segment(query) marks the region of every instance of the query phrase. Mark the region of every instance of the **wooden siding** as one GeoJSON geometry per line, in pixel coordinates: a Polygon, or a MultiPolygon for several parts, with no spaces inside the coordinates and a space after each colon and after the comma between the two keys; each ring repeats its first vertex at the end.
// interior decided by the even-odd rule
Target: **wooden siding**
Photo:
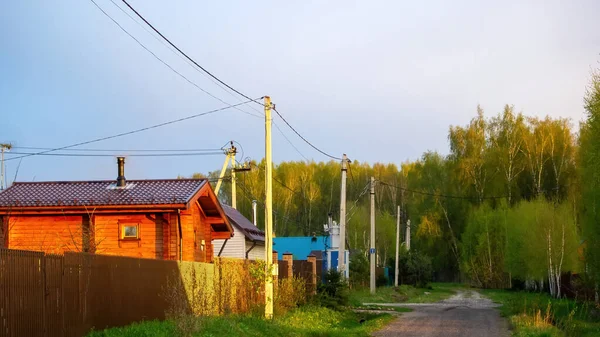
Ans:
{"type": "MultiPolygon", "coordinates": [[[[257,243],[255,247],[252,249],[248,255],[249,260],[264,260],[265,258],[265,246],[263,242],[259,243],[257,243]]],[[[246,244],[248,250],[252,245],[252,241],[247,240],[246,244]]]]}
{"type": "MultiPolygon", "coordinates": [[[[234,236],[228,240],[224,247],[222,252],[221,257],[238,258],[242,259],[245,258],[245,251],[251,246],[246,246],[246,242],[245,237],[243,233],[236,225],[233,225],[234,232],[234,236]]],[[[214,256],[216,257],[219,253],[219,252],[225,241],[226,240],[213,240],[214,250],[214,256]]]]}
{"type": "Polygon", "coordinates": [[[74,215],[57,215],[53,216],[12,216],[8,218],[8,248],[14,249],[42,251],[48,253],[59,254],[69,251],[81,251],[83,231],[82,229],[83,217],[74,215]]]}
{"type": "Polygon", "coordinates": [[[211,231],[211,226],[206,221],[205,217],[201,212],[197,204],[193,203],[189,210],[182,211],[180,216],[181,220],[183,240],[183,260],[187,261],[206,262],[213,262],[213,245],[211,241],[212,236],[211,231]]]}
{"type": "Polygon", "coordinates": [[[159,259],[163,259],[163,247],[164,243],[163,230],[163,217],[159,214],[119,214],[111,215],[99,214],[94,217],[94,232],[96,249],[96,253],[100,254],[159,259]],[[120,224],[139,224],[139,240],[120,240],[120,224]]]}

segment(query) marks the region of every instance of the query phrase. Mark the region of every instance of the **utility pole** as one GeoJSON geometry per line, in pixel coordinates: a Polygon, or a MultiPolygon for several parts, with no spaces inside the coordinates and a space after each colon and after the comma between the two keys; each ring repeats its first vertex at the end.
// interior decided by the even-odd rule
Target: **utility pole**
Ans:
{"type": "Polygon", "coordinates": [[[410,249],[411,229],[410,231],[411,225],[411,221],[409,220],[411,219],[407,220],[406,233],[405,243],[407,251],[411,250],[410,249]]]}
{"type": "Polygon", "coordinates": [[[253,219],[253,223],[257,228],[257,201],[255,200],[252,201],[253,219]]]}
{"type": "Polygon", "coordinates": [[[346,154],[343,154],[342,162],[341,175],[341,187],[340,210],[340,221],[339,225],[340,231],[340,238],[338,254],[338,271],[345,277],[345,249],[346,209],[346,184],[347,166],[348,160],[346,154]]]}
{"type": "MultiPolygon", "coordinates": [[[[231,160],[231,159],[233,155],[233,163],[235,163],[235,154],[237,150],[233,144],[233,141],[231,141],[231,146],[230,148],[225,150],[226,157],[215,188],[214,191],[218,199],[218,194],[224,178],[225,173],[231,160]]],[[[232,171],[232,177],[234,174],[232,169],[232,171]]]]}
{"type": "Polygon", "coordinates": [[[267,275],[265,283],[265,318],[272,319],[273,315],[273,302],[274,298],[273,289],[273,223],[272,200],[272,158],[271,129],[272,125],[271,110],[272,109],[270,97],[265,95],[264,100],[265,126],[265,187],[266,191],[265,210],[265,251],[266,271],[267,275]]]}
{"type": "Polygon", "coordinates": [[[6,187],[5,167],[4,156],[5,151],[9,151],[12,147],[12,144],[8,143],[0,143],[0,153],[1,151],[0,160],[0,191],[5,189],[6,187]]]}
{"type": "Polygon", "coordinates": [[[399,270],[399,263],[398,258],[399,260],[400,239],[401,208],[399,204],[397,207],[397,223],[396,240],[396,244],[395,265],[395,275],[394,284],[397,288],[398,286],[399,270]]]}
{"type": "Polygon", "coordinates": [[[230,157],[231,157],[231,167],[232,165],[231,172],[231,204],[232,208],[237,209],[236,190],[236,162],[235,158],[236,154],[236,148],[235,148],[232,143],[232,149],[230,157]]]}
{"type": "Polygon", "coordinates": [[[375,231],[375,178],[371,176],[370,193],[370,197],[371,201],[370,208],[370,231],[371,229],[370,236],[370,290],[371,294],[375,294],[376,290],[375,267],[375,231]]]}

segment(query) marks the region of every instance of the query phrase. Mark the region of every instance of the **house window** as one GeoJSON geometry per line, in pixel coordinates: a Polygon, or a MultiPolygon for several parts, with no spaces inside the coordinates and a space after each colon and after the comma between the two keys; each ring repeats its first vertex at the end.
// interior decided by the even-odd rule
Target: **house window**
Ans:
{"type": "Polygon", "coordinates": [[[121,239],[127,240],[130,239],[139,239],[139,225],[137,224],[123,224],[121,227],[121,239]]]}

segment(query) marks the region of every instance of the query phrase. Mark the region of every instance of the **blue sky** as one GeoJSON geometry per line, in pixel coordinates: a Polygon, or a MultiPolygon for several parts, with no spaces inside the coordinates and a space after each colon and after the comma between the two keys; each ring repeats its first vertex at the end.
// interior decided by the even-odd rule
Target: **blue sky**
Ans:
{"type": "MultiPolygon", "coordinates": [[[[287,120],[320,148],[337,156],[345,152],[353,159],[371,162],[398,162],[419,157],[426,149],[448,153],[447,134],[449,125],[467,124],[480,103],[488,115],[498,113],[507,102],[529,115],[571,118],[575,126],[584,116],[583,97],[591,69],[598,68],[600,48],[600,2],[592,0],[572,1],[402,1],[178,1],[174,2],[130,0],[132,5],[199,63],[236,88],[253,97],[269,95],[287,120]]],[[[3,1],[0,5],[0,142],[12,142],[15,146],[57,147],[127,131],[224,106],[197,89],[152,57],[88,1],[3,1]]],[[[245,156],[258,159],[263,155],[264,121],[232,109],[181,123],[87,146],[98,148],[218,148],[232,138],[243,145],[245,156]]],[[[17,181],[111,179],[117,175],[114,158],[29,157],[22,161],[17,181]]],[[[126,173],[127,178],[168,178],[219,169],[224,156],[170,158],[128,158],[126,173]]],[[[240,102],[168,50],[108,0],[95,1],[153,52],[204,89],[230,103],[240,102]]],[[[274,128],[274,157],[275,161],[303,159],[274,128]]],[[[318,161],[327,159],[307,146],[279,121],[279,126],[305,156],[318,161]]],[[[12,181],[18,161],[7,161],[8,174],[12,181]]]]}

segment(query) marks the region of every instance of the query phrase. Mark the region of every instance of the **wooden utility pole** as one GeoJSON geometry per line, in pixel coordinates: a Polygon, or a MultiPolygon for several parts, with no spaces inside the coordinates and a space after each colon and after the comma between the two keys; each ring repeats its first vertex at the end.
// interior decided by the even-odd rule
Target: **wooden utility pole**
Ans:
{"type": "Polygon", "coordinates": [[[394,284],[397,288],[398,286],[399,270],[399,260],[400,238],[400,234],[401,212],[401,208],[399,204],[397,207],[397,223],[396,240],[396,244],[395,265],[395,275],[394,284]]]}
{"type": "Polygon", "coordinates": [[[266,270],[265,293],[265,318],[272,319],[273,315],[273,303],[274,299],[273,288],[273,224],[272,201],[272,151],[271,130],[272,124],[271,109],[272,109],[270,97],[265,95],[264,100],[265,124],[265,184],[266,194],[265,207],[265,252],[266,270]]]}
{"type": "Polygon", "coordinates": [[[411,230],[411,224],[410,220],[411,219],[407,220],[406,230],[406,234],[405,243],[407,251],[411,250],[410,249],[411,230]]]}
{"type": "Polygon", "coordinates": [[[345,252],[346,218],[346,186],[347,164],[348,160],[346,154],[343,154],[342,162],[341,175],[341,187],[340,210],[340,222],[339,226],[340,230],[340,237],[338,255],[338,271],[345,276],[345,252]]]}
{"type": "Polygon", "coordinates": [[[375,263],[376,254],[375,245],[375,178],[371,176],[370,193],[370,197],[371,201],[370,206],[370,242],[370,291],[373,295],[376,291],[376,283],[375,272],[376,268],[375,263]]]}

